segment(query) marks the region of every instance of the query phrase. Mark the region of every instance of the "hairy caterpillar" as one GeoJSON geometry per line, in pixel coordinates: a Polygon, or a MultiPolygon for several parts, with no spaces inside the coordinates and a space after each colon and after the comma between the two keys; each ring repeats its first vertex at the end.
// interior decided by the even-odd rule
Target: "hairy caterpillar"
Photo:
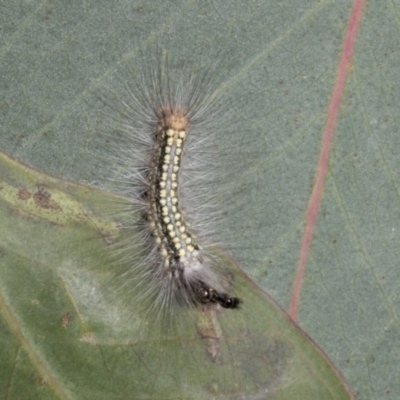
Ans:
{"type": "Polygon", "coordinates": [[[115,189],[130,200],[124,213],[124,219],[127,229],[140,229],[140,244],[126,241],[124,245],[128,267],[126,284],[133,284],[133,290],[152,299],[154,307],[163,310],[179,306],[218,305],[232,310],[238,308],[242,300],[230,294],[232,278],[220,265],[212,250],[215,240],[210,237],[210,223],[218,224],[215,218],[217,205],[211,193],[215,179],[214,172],[208,167],[213,164],[212,157],[218,157],[210,142],[216,118],[221,122],[226,121],[227,111],[221,106],[215,87],[215,69],[206,69],[193,72],[184,65],[172,66],[166,61],[165,67],[139,75],[135,74],[126,80],[123,99],[119,101],[123,108],[113,126],[120,134],[117,141],[113,136],[110,141],[114,148],[112,160],[114,168],[121,171],[115,189]],[[132,271],[136,278],[131,280],[132,271]]]}

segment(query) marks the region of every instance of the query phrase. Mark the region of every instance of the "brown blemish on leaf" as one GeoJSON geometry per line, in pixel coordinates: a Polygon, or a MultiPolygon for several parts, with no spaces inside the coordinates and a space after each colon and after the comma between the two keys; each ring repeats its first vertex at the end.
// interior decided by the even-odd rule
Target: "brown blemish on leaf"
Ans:
{"type": "Polygon", "coordinates": [[[40,378],[39,381],[39,385],[41,386],[45,386],[49,383],[48,382],[45,378],[40,378]]]}
{"type": "Polygon", "coordinates": [[[64,328],[67,328],[69,326],[70,314],[67,312],[63,315],[62,320],[62,324],[64,328]]]}
{"type": "Polygon", "coordinates": [[[219,343],[221,336],[221,332],[216,316],[216,307],[204,307],[200,314],[200,318],[196,325],[196,329],[200,337],[201,337],[207,340],[207,352],[213,363],[217,362],[220,354],[220,347],[219,343]]]}
{"type": "Polygon", "coordinates": [[[18,193],[18,196],[20,200],[29,200],[27,199],[31,198],[31,194],[28,190],[24,189],[20,189],[18,193]]]}
{"type": "Polygon", "coordinates": [[[44,187],[39,187],[38,190],[33,196],[34,201],[37,206],[41,208],[48,209],[57,210],[61,210],[61,206],[56,202],[51,199],[51,193],[47,191],[44,187]]]}

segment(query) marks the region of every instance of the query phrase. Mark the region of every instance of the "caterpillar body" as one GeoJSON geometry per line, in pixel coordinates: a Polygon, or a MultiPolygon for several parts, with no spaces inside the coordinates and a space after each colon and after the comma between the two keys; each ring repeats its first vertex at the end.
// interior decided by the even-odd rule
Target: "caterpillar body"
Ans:
{"type": "Polygon", "coordinates": [[[202,249],[197,242],[196,237],[190,226],[185,219],[184,212],[181,208],[179,197],[180,189],[179,184],[181,171],[181,161],[186,137],[189,133],[189,117],[185,108],[179,108],[172,104],[162,105],[156,116],[158,121],[155,133],[155,148],[149,170],[146,174],[144,182],[145,189],[142,196],[147,200],[146,209],[144,216],[148,224],[152,239],[158,248],[160,266],[154,272],[159,283],[166,281],[167,297],[175,296],[179,303],[201,304],[217,303],[226,308],[237,308],[240,302],[239,298],[228,296],[217,283],[216,277],[210,268],[211,261],[206,254],[202,254],[202,249]]]}
{"type": "MultiPolygon", "coordinates": [[[[140,229],[140,255],[128,255],[128,261],[134,265],[127,270],[127,277],[133,268],[139,277],[133,290],[151,298],[155,308],[162,310],[180,307],[189,307],[218,305],[227,309],[238,309],[242,300],[230,294],[232,279],[218,264],[212,250],[214,243],[208,236],[208,228],[204,228],[214,215],[212,206],[206,203],[210,197],[199,193],[200,188],[210,189],[210,181],[214,179],[207,168],[210,158],[214,157],[208,144],[215,118],[225,119],[215,99],[213,71],[207,70],[192,75],[186,68],[168,68],[165,74],[162,70],[142,76],[130,78],[136,86],[125,85],[127,98],[123,100],[123,122],[118,122],[117,127],[122,135],[115,147],[114,162],[123,170],[116,189],[130,200],[124,216],[129,229],[140,229]]],[[[126,248],[135,247],[134,243],[127,243],[126,248]]],[[[127,285],[131,283],[127,278],[127,285]]]]}

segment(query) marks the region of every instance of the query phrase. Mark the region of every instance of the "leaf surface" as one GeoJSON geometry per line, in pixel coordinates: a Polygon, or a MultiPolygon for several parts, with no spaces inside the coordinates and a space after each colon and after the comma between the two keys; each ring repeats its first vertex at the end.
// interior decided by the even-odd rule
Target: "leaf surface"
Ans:
{"type": "MultiPolygon", "coordinates": [[[[236,137],[219,136],[220,148],[236,146],[237,169],[226,173],[226,189],[233,200],[223,227],[227,251],[251,278],[289,312],[306,225],[306,215],[319,167],[318,161],[345,38],[354,1],[265,1],[231,2],[194,0],[153,2],[4,1],[0,6],[0,122],[1,150],[22,162],[58,178],[52,179],[3,157],[1,198],[2,226],[0,241],[1,257],[1,378],[2,395],[30,398],[102,398],[123,389],[135,399],[163,386],[145,380],[144,376],[154,376],[154,370],[141,369],[139,395],[132,392],[135,363],[139,364],[141,352],[127,351],[134,329],[121,323],[118,308],[108,309],[109,303],[96,281],[109,272],[107,238],[119,233],[115,221],[106,219],[109,196],[91,187],[107,187],[111,166],[104,163],[108,152],[98,138],[102,105],[94,93],[130,68],[144,67],[138,49],[151,49],[167,37],[170,47],[179,57],[196,54],[210,63],[227,54],[231,65],[225,76],[237,127],[236,137]],[[99,261],[88,262],[88,254],[98,254],[99,261]],[[65,182],[63,178],[84,184],[84,188],[65,182]],[[98,240],[80,240],[96,233],[98,240]],[[32,204],[22,210],[19,202],[32,204]],[[62,325],[71,317],[67,329],[62,325]]],[[[307,259],[305,279],[301,288],[297,322],[320,346],[347,379],[357,398],[398,399],[400,391],[397,350],[400,341],[398,311],[399,169],[399,66],[398,2],[370,1],[366,3],[353,54],[353,61],[346,82],[329,157],[329,168],[307,259]]],[[[284,372],[289,378],[288,391],[304,379],[333,382],[344,391],[336,375],[310,341],[288,321],[264,295],[243,277],[239,285],[260,320],[248,316],[252,329],[275,366],[271,369],[255,368],[284,392],[284,380],[272,379],[284,372]],[[301,356],[328,369],[320,376],[296,364],[301,356]]],[[[192,326],[191,334],[200,342],[195,359],[207,356],[207,347],[192,326]]],[[[233,394],[233,386],[201,386],[210,392],[233,394]]],[[[181,381],[176,393],[190,398],[189,383],[181,381]]],[[[252,375],[252,386],[240,385],[255,394],[255,387],[267,387],[252,375]]],[[[236,380],[225,371],[219,382],[236,380]]],[[[242,346],[249,346],[250,340],[242,333],[242,346]]],[[[223,321],[229,331],[236,321],[223,321]]],[[[247,357],[256,358],[247,347],[247,357]]]]}

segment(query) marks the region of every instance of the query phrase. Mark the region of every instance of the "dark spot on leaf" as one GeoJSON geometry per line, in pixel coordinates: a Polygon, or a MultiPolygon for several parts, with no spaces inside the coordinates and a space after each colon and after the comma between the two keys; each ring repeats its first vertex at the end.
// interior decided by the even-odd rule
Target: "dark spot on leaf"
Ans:
{"type": "Polygon", "coordinates": [[[24,189],[20,189],[18,195],[19,199],[22,200],[29,200],[27,199],[31,198],[31,194],[28,190],[24,189]]]}
{"type": "Polygon", "coordinates": [[[39,378],[39,385],[42,386],[46,386],[48,383],[46,379],[44,378],[39,378]]]}
{"type": "Polygon", "coordinates": [[[64,328],[67,328],[69,326],[70,314],[67,312],[63,315],[62,320],[62,324],[64,328]]]}
{"type": "Polygon", "coordinates": [[[61,209],[60,205],[51,199],[51,194],[42,187],[40,187],[37,192],[33,195],[33,199],[34,199],[36,205],[41,208],[48,209],[57,210],[61,210],[61,209]]]}

